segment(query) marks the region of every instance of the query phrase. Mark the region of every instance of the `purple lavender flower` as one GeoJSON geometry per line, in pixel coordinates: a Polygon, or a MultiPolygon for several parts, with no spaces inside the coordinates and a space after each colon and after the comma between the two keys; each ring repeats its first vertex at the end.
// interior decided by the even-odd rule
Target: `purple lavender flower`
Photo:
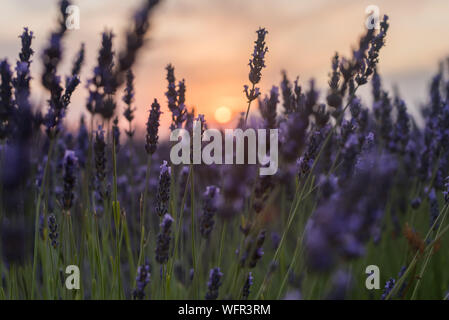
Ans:
{"type": "Polygon", "coordinates": [[[51,92],[54,90],[55,84],[56,70],[59,63],[62,57],[61,38],[60,34],[55,33],[51,35],[49,46],[44,50],[43,54],[42,59],[44,63],[44,72],[42,75],[42,83],[45,88],[51,92]]]}
{"type": "Polygon", "coordinates": [[[45,124],[47,128],[47,133],[50,137],[54,137],[61,130],[62,120],[65,116],[66,110],[70,103],[71,97],[74,91],[80,82],[79,77],[77,76],[68,77],[66,80],[66,86],[65,91],[62,87],[60,83],[60,77],[54,76],[51,83],[50,92],[51,96],[49,101],[49,108],[44,120],[45,124]]]}
{"type": "Polygon", "coordinates": [[[86,162],[89,145],[89,136],[88,131],[85,124],[84,116],[82,116],[81,115],[79,128],[77,138],[77,144],[75,152],[75,154],[78,160],[79,165],[84,168],[86,162]]]}
{"type": "Polygon", "coordinates": [[[210,270],[209,276],[209,280],[207,284],[208,290],[206,293],[205,299],[208,300],[215,300],[218,298],[219,294],[219,289],[222,283],[221,282],[222,276],[223,278],[223,273],[221,272],[219,267],[215,267],[210,270]]]}
{"type": "Polygon", "coordinates": [[[133,86],[134,76],[132,70],[128,70],[127,74],[126,75],[126,82],[125,93],[122,99],[124,103],[125,101],[126,106],[125,110],[123,114],[129,125],[128,130],[125,130],[125,132],[129,138],[132,138],[134,134],[135,129],[132,129],[132,122],[134,118],[134,111],[136,110],[132,105],[132,104],[134,100],[134,84],[133,86]]]}
{"type": "Polygon", "coordinates": [[[342,99],[341,93],[339,89],[340,78],[339,63],[339,56],[336,52],[332,60],[332,72],[330,76],[329,84],[330,90],[328,95],[327,98],[328,105],[338,110],[341,109],[342,99]]]}
{"type": "Polygon", "coordinates": [[[85,57],[85,47],[84,43],[82,43],[79,51],[78,52],[75,60],[72,67],[72,73],[71,71],[72,76],[79,76],[85,57]]]}
{"type": "Polygon", "coordinates": [[[300,112],[295,112],[288,115],[288,118],[283,120],[280,124],[279,129],[279,135],[280,150],[282,155],[286,162],[290,163],[297,160],[301,152],[305,145],[306,135],[306,131],[309,124],[309,120],[300,112]]]}
{"type": "Polygon", "coordinates": [[[364,245],[373,235],[382,219],[388,197],[392,179],[391,174],[397,166],[391,157],[385,157],[377,158],[371,153],[359,161],[355,171],[350,179],[331,197],[320,205],[309,220],[307,224],[305,234],[306,260],[308,265],[312,270],[321,271],[331,270],[338,258],[349,259],[359,257],[365,253],[364,245]]]}
{"type": "Polygon", "coordinates": [[[112,131],[113,141],[115,149],[115,152],[118,153],[120,148],[120,129],[118,125],[118,117],[115,117],[114,121],[113,122],[112,131]]]}
{"type": "MultiPolygon", "coordinates": [[[[426,123],[424,131],[424,147],[421,153],[419,172],[419,176],[423,181],[431,179],[434,164],[440,151],[441,145],[441,141],[448,137],[444,124],[441,129],[439,127],[446,122],[442,120],[449,117],[449,112],[447,113],[448,117],[442,117],[442,110],[444,115],[443,103],[440,91],[440,89],[442,78],[442,72],[440,71],[432,80],[430,91],[430,97],[431,99],[430,104],[424,111],[424,115],[426,119],[426,123]]],[[[437,182],[441,183],[442,174],[437,175],[437,182]]]]}
{"type": "Polygon", "coordinates": [[[244,91],[249,102],[255,100],[259,95],[259,89],[254,86],[259,83],[261,78],[261,72],[265,65],[265,55],[268,50],[265,41],[265,37],[268,32],[264,28],[260,28],[256,31],[257,35],[257,39],[255,42],[254,50],[252,54],[252,57],[249,61],[250,70],[249,75],[249,79],[252,85],[251,89],[245,85],[244,87],[244,91]]]}
{"type": "Polygon", "coordinates": [[[385,300],[386,298],[394,287],[396,282],[394,278],[391,278],[386,282],[383,293],[381,297],[381,300],[385,300]]]}
{"type": "Polygon", "coordinates": [[[160,226],[160,231],[157,237],[156,251],[156,261],[161,264],[164,264],[168,262],[169,256],[170,242],[172,238],[171,235],[171,226],[174,220],[167,212],[163,217],[160,226]]]}
{"type": "Polygon", "coordinates": [[[56,219],[54,215],[53,214],[48,217],[49,238],[51,241],[51,243],[52,247],[56,249],[56,248],[58,245],[58,241],[59,233],[57,232],[58,226],[57,222],[56,224],[56,219]]]}
{"type": "Polygon", "coordinates": [[[138,267],[137,271],[136,282],[136,289],[134,289],[133,294],[133,299],[136,300],[143,300],[145,297],[145,288],[150,281],[150,277],[151,275],[150,271],[150,266],[147,261],[144,265],[138,267]]]}
{"type": "Polygon", "coordinates": [[[289,114],[293,112],[294,112],[295,104],[294,98],[292,90],[292,86],[289,80],[285,71],[282,71],[282,81],[280,85],[282,94],[283,102],[284,114],[289,114]]]}
{"type": "Polygon", "coordinates": [[[358,75],[354,78],[358,85],[362,85],[367,83],[369,76],[373,73],[376,66],[378,62],[379,53],[380,49],[384,46],[386,34],[389,27],[388,20],[388,16],[384,15],[383,19],[380,24],[380,31],[375,35],[373,29],[369,30],[368,31],[365,37],[361,38],[359,49],[360,50],[354,51],[354,56],[356,63],[358,75]]]}
{"type": "Polygon", "coordinates": [[[380,131],[380,135],[382,138],[385,146],[388,147],[390,143],[391,138],[393,129],[393,125],[391,117],[392,105],[389,97],[387,92],[383,91],[380,100],[374,103],[373,108],[375,117],[380,131]]]}
{"type": "Polygon", "coordinates": [[[92,78],[88,81],[87,85],[89,90],[89,95],[86,106],[89,112],[93,114],[99,113],[104,119],[111,119],[115,109],[115,104],[111,97],[115,92],[116,88],[113,76],[114,56],[114,52],[112,49],[112,40],[114,36],[112,32],[103,32],[102,37],[102,41],[97,60],[97,65],[94,69],[92,78]]]}
{"type": "Polygon", "coordinates": [[[93,146],[94,150],[95,166],[96,169],[95,174],[95,188],[94,192],[95,204],[95,213],[100,216],[102,215],[103,211],[103,202],[107,194],[105,186],[106,170],[106,155],[105,151],[106,147],[106,144],[104,136],[104,131],[100,125],[95,134],[95,140],[93,146]]]}
{"type": "Polygon", "coordinates": [[[147,131],[146,136],[146,140],[145,149],[147,154],[151,155],[155,153],[157,147],[158,141],[158,136],[159,120],[161,112],[159,103],[155,98],[153,103],[152,103],[150,112],[146,126],[147,131]]]}
{"type": "Polygon", "coordinates": [[[133,19],[132,29],[126,33],[126,41],[125,48],[119,52],[118,59],[118,64],[115,77],[116,86],[118,86],[122,83],[123,73],[131,69],[136,59],[138,51],[142,48],[145,42],[145,35],[149,28],[149,18],[150,14],[158,4],[160,0],[145,0],[142,6],[135,13],[133,19]]]}
{"type": "Polygon", "coordinates": [[[254,279],[252,274],[253,273],[249,272],[244,284],[242,291],[242,298],[243,300],[247,300],[249,296],[251,287],[253,284],[254,279]]]}
{"type": "Polygon", "coordinates": [[[178,85],[178,90],[176,89],[176,85],[174,72],[174,68],[170,63],[166,68],[167,72],[167,76],[166,78],[168,82],[167,92],[165,94],[168,100],[168,107],[172,114],[172,122],[170,128],[172,131],[177,128],[181,128],[183,123],[186,118],[185,97],[185,84],[184,80],[180,81],[178,85]]]}
{"type": "Polygon", "coordinates": [[[382,89],[381,80],[380,76],[377,71],[377,68],[375,68],[374,71],[371,81],[372,87],[372,93],[374,102],[376,102],[380,101],[381,97],[382,89]]]}
{"type": "Polygon", "coordinates": [[[203,238],[208,239],[213,228],[215,223],[214,216],[218,208],[217,207],[219,196],[220,189],[217,187],[212,185],[206,187],[206,191],[203,194],[203,211],[199,221],[200,227],[200,233],[203,238]]]}
{"type": "Polygon", "coordinates": [[[308,144],[306,145],[306,149],[304,153],[297,161],[298,173],[299,177],[303,177],[307,176],[312,168],[316,157],[321,146],[330,130],[330,126],[325,126],[319,130],[315,131],[310,134],[308,144]]]}
{"type": "Polygon", "coordinates": [[[104,135],[105,131],[103,129],[101,124],[95,134],[94,149],[95,160],[96,174],[96,178],[97,178],[99,182],[103,182],[106,176],[106,153],[105,155],[106,144],[104,135]]]}
{"type": "Polygon", "coordinates": [[[19,54],[19,59],[16,64],[16,77],[12,80],[15,90],[15,99],[17,104],[19,108],[24,109],[29,109],[30,107],[28,100],[30,93],[30,79],[31,81],[30,70],[31,58],[34,52],[31,47],[33,36],[33,32],[28,30],[28,28],[24,28],[24,31],[20,37],[22,46],[21,51],[19,54]]]}
{"type": "Polygon", "coordinates": [[[72,206],[74,197],[73,190],[76,182],[76,178],[75,171],[77,163],[77,159],[74,151],[70,150],[65,150],[64,163],[63,186],[63,192],[62,201],[64,210],[69,210],[72,206]]]}
{"type": "Polygon", "coordinates": [[[164,160],[162,165],[160,167],[159,183],[156,198],[156,212],[159,217],[165,216],[168,212],[168,204],[170,197],[171,173],[171,168],[167,165],[167,161],[164,160]]]}
{"type": "Polygon", "coordinates": [[[33,32],[28,29],[29,28],[24,28],[24,31],[21,36],[19,36],[21,39],[21,45],[22,43],[21,51],[19,54],[20,61],[22,62],[26,62],[29,66],[31,63],[31,57],[34,53],[33,49],[31,47],[33,37],[34,39],[33,32]]]}
{"type": "Polygon", "coordinates": [[[343,157],[341,172],[341,181],[344,182],[344,180],[350,178],[353,172],[353,169],[357,161],[357,158],[361,150],[360,140],[356,134],[350,134],[342,149],[342,159],[343,157]]]}

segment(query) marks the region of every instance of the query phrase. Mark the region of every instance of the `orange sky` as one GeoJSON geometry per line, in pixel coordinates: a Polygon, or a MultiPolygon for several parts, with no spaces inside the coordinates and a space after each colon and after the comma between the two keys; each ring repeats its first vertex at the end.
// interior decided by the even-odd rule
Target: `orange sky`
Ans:
{"type": "MultiPolygon", "coordinates": [[[[167,124],[169,116],[164,95],[166,84],[164,67],[169,62],[175,65],[177,79],[185,78],[187,87],[187,106],[194,106],[211,123],[216,109],[222,106],[230,108],[235,118],[245,107],[243,85],[248,82],[248,61],[255,37],[255,30],[260,26],[268,28],[267,42],[269,49],[261,83],[262,92],[267,92],[273,84],[278,85],[280,80],[280,70],[285,69],[292,79],[299,75],[302,83],[306,85],[309,77],[315,77],[321,88],[325,89],[330,65],[330,59],[336,50],[347,56],[363,32],[366,6],[372,4],[379,6],[381,14],[386,13],[390,16],[391,25],[387,39],[387,46],[382,50],[379,68],[388,87],[396,83],[415,115],[419,104],[424,101],[429,79],[442,58],[449,54],[449,18],[449,0],[415,1],[399,0],[395,1],[325,0],[312,1],[280,0],[165,0],[152,17],[152,28],[149,34],[150,42],[141,53],[134,71],[136,75],[136,88],[137,124],[142,127],[146,121],[147,111],[152,100],[158,97],[163,107],[163,121],[167,124]]],[[[115,45],[119,46],[123,40],[123,33],[133,11],[139,4],[139,0],[122,1],[116,0],[77,0],[81,13],[81,29],[70,32],[65,41],[65,61],[59,73],[68,72],[75,53],[82,41],[86,43],[87,62],[81,76],[83,83],[90,76],[95,62],[99,45],[100,33],[107,28],[112,28],[117,35],[115,45]]],[[[36,79],[40,78],[40,53],[47,40],[50,31],[55,27],[56,1],[48,0],[33,1],[19,0],[2,0],[0,6],[0,36],[1,56],[6,56],[11,61],[15,60],[19,49],[19,35],[24,25],[30,27],[36,35],[33,47],[36,51],[32,72],[36,79]]],[[[68,115],[69,121],[73,123],[85,109],[86,92],[83,88],[75,93],[68,115]]],[[[44,103],[46,97],[36,80],[33,85],[33,100],[44,103]]],[[[168,133],[163,125],[163,137],[168,133]]]]}

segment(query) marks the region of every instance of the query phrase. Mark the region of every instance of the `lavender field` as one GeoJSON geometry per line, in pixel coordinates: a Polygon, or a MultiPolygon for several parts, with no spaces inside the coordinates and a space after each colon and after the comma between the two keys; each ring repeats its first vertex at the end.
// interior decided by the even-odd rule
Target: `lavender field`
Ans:
{"type": "MultiPolygon", "coordinates": [[[[274,47],[269,29],[254,25],[253,43],[248,43],[248,77],[241,79],[241,93],[245,101],[226,129],[275,131],[277,139],[269,141],[267,159],[277,159],[276,174],[259,175],[266,164],[173,163],[171,152],[176,144],[161,134],[182,129],[193,134],[197,123],[203,139],[208,129],[226,130],[189,104],[189,74],[178,75],[175,61],[166,61],[163,99],[152,98],[136,106],[137,77],[141,53],[152,49],[148,44],[160,0],[141,0],[124,35],[105,28],[95,48],[71,45],[67,39],[71,0],[58,1],[51,34],[37,36],[46,38],[44,50],[38,51],[33,43],[37,35],[27,26],[10,26],[22,31],[16,41],[20,50],[15,58],[0,59],[0,299],[70,299],[184,300],[361,299],[388,300],[449,298],[449,218],[449,61],[434,61],[436,73],[428,81],[427,96],[418,113],[412,111],[397,88],[385,84],[379,65],[395,21],[386,15],[380,17],[379,28],[368,28],[360,20],[360,36],[347,45],[351,53],[329,56],[327,88],[286,70],[279,70],[279,81],[266,91],[260,85],[274,47]],[[88,77],[81,76],[87,50],[96,52],[95,66],[87,71],[88,77]],[[39,82],[44,91],[42,104],[30,99],[35,89],[31,81],[39,82]],[[66,117],[71,108],[82,108],[82,115],[74,124],[66,117]],[[74,103],[72,94],[84,90],[87,97],[80,106],[74,103]],[[138,130],[139,110],[145,109],[145,128],[138,130]],[[72,62],[69,74],[61,69],[63,58],[72,62]],[[41,65],[40,74],[31,72],[32,65],[41,65]],[[369,93],[369,99],[359,93],[361,89],[369,93]],[[169,117],[169,123],[161,121],[163,114],[169,117]]],[[[207,138],[198,147],[207,148],[207,138]]],[[[249,137],[244,146],[251,151],[249,137]]],[[[186,148],[194,152],[193,141],[186,148]]]]}

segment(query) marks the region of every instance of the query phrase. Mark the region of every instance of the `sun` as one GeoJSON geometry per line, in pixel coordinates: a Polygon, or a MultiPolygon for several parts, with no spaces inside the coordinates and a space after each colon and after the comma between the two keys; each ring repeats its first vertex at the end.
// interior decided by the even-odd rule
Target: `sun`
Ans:
{"type": "Polygon", "coordinates": [[[221,106],[215,110],[214,116],[216,121],[223,124],[229,122],[231,119],[231,112],[229,108],[224,106],[221,106]]]}

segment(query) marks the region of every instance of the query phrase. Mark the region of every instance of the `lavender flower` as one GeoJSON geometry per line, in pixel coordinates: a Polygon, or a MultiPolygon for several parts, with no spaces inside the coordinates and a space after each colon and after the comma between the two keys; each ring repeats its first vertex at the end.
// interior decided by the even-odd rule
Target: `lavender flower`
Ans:
{"type": "Polygon", "coordinates": [[[60,34],[55,33],[51,35],[49,46],[44,50],[42,58],[44,62],[44,72],[42,75],[42,83],[45,88],[51,92],[54,91],[55,86],[56,70],[59,63],[62,57],[61,38],[60,34]]]}
{"type": "Polygon", "coordinates": [[[133,296],[134,300],[143,300],[145,297],[145,288],[150,281],[150,277],[151,275],[150,271],[150,266],[147,261],[144,265],[138,267],[137,271],[136,282],[136,288],[133,292],[133,296]]]}
{"type": "Polygon", "coordinates": [[[113,141],[115,149],[115,152],[118,153],[120,148],[120,130],[118,124],[118,117],[115,117],[115,118],[113,122],[112,131],[113,141]]]}
{"type": "Polygon", "coordinates": [[[203,195],[203,212],[200,218],[200,233],[203,238],[208,239],[213,228],[215,223],[214,216],[217,210],[217,205],[220,189],[217,187],[212,185],[206,187],[206,190],[203,195]]]}
{"type": "Polygon", "coordinates": [[[279,87],[273,86],[270,91],[270,96],[264,98],[263,102],[259,104],[259,108],[264,121],[264,125],[263,125],[265,129],[273,129],[277,127],[276,115],[277,105],[279,101],[279,87]]]}
{"type": "Polygon", "coordinates": [[[280,144],[281,153],[286,162],[290,163],[296,160],[304,147],[306,138],[306,131],[309,124],[309,120],[300,112],[296,112],[289,114],[288,118],[281,122],[279,130],[280,140],[279,142],[280,144]]]}
{"type": "Polygon", "coordinates": [[[392,107],[390,99],[386,92],[382,92],[380,101],[376,102],[373,106],[375,118],[377,120],[380,132],[380,135],[383,139],[385,146],[389,145],[391,137],[391,134],[393,130],[393,126],[391,116],[392,107]]]}
{"type": "Polygon", "coordinates": [[[335,264],[338,258],[350,259],[362,256],[365,252],[364,243],[372,237],[382,219],[388,196],[388,191],[391,185],[391,175],[396,167],[395,162],[389,157],[378,158],[373,155],[366,155],[358,164],[352,178],[348,181],[331,197],[320,205],[307,223],[305,234],[305,244],[307,255],[307,264],[312,270],[319,271],[330,270],[335,264]]]}
{"type": "Polygon", "coordinates": [[[112,32],[103,32],[102,37],[102,41],[97,60],[97,65],[93,71],[93,77],[88,82],[89,95],[86,106],[89,112],[93,114],[99,113],[103,118],[108,119],[112,117],[115,108],[115,104],[110,96],[115,93],[115,89],[116,89],[113,77],[114,56],[114,52],[112,49],[112,40],[114,36],[112,32]]]}
{"type": "Polygon", "coordinates": [[[283,71],[282,74],[283,79],[280,85],[282,94],[284,111],[285,114],[289,114],[293,112],[294,112],[294,106],[295,106],[291,83],[290,82],[285,71],[283,71]]]}
{"type": "Polygon", "coordinates": [[[121,50],[118,56],[118,64],[115,76],[116,87],[122,83],[122,76],[124,72],[131,69],[136,59],[138,51],[142,48],[145,42],[145,35],[149,28],[149,18],[150,14],[158,4],[160,0],[145,0],[141,8],[138,9],[135,13],[133,19],[132,29],[126,33],[126,41],[125,48],[121,50]]]}
{"type": "Polygon", "coordinates": [[[249,103],[254,100],[260,95],[259,89],[254,86],[260,82],[262,69],[265,67],[265,55],[268,50],[265,41],[265,37],[268,32],[263,28],[259,28],[256,33],[257,33],[257,39],[255,42],[254,50],[252,54],[252,57],[249,61],[250,70],[249,75],[249,79],[252,85],[251,90],[246,84],[243,88],[249,103]]]}
{"type": "Polygon", "coordinates": [[[253,284],[254,279],[251,272],[249,272],[242,290],[242,298],[243,300],[247,300],[249,296],[251,287],[253,284]]]}
{"type": "Polygon", "coordinates": [[[391,278],[386,282],[383,293],[381,297],[381,300],[385,300],[386,298],[394,287],[396,282],[394,278],[391,278]]]}
{"type": "Polygon", "coordinates": [[[126,108],[123,114],[125,118],[128,122],[129,126],[128,130],[125,130],[125,133],[129,136],[127,137],[132,138],[135,130],[132,129],[132,122],[134,118],[134,114],[135,108],[132,107],[132,103],[134,99],[134,86],[133,84],[134,76],[131,70],[128,70],[127,74],[126,75],[126,81],[125,94],[122,99],[125,103],[126,104],[126,108]]]}
{"type": "Polygon", "coordinates": [[[174,71],[174,67],[170,64],[166,66],[167,73],[167,77],[168,85],[166,94],[165,94],[168,100],[168,107],[172,114],[172,122],[170,128],[172,131],[177,128],[181,128],[183,123],[186,118],[186,113],[187,111],[185,107],[185,84],[184,80],[180,81],[178,87],[178,91],[176,88],[175,78],[174,71]]]}
{"type": "Polygon", "coordinates": [[[145,147],[147,154],[151,155],[155,153],[157,146],[158,140],[158,136],[159,120],[161,112],[160,110],[160,106],[156,98],[152,104],[150,112],[146,126],[147,130],[145,147]]]}
{"type": "Polygon", "coordinates": [[[321,146],[329,132],[331,126],[325,126],[319,130],[312,132],[309,138],[308,144],[306,145],[306,149],[304,153],[297,161],[298,173],[299,177],[303,177],[307,176],[312,168],[319,150],[320,150],[321,146]]]}
{"type": "Polygon", "coordinates": [[[64,210],[68,210],[72,207],[74,196],[73,191],[76,181],[75,168],[76,170],[77,159],[74,151],[70,150],[66,150],[64,157],[64,164],[63,187],[63,192],[62,201],[64,210]]]}
{"type": "Polygon", "coordinates": [[[24,28],[24,31],[21,36],[19,36],[21,39],[21,45],[22,43],[21,51],[19,54],[20,62],[26,62],[29,66],[31,63],[31,57],[34,53],[33,49],[31,47],[33,37],[34,39],[33,32],[28,29],[29,28],[24,28]]]}
{"type": "Polygon", "coordinates": [[[30,93],[30,82],[31,78],[30,73],[31,56],[35,53],[31,47],[33,36],[33,32],[29,31],[28,28],[24,28],[24,31],[20,37],[22,46],[21,51],[19,54],[19,59],[16,64],[16,77],[12,80],[15,90],[15,99],[17,104],[19,108],[24,109],[29,109],[30,107],[28,100],[30,93]]]}
{"type": "Polygon", "coordinates": [[[95,168],[96,168],[95,175],[95,188],[94,192],[95,200],[95,214],[101,216],[103,212],[103,202],[106,196],[105,180],[106,176],[106,156],[105,152],[106,146],[104,135],[104,130],[99,125],[98,130],[95,134],[95,139],[93,147],[94,148],[95,168]]]}
{"type": "Polygon", "coordinates": [[[374,36],[373,30],[368,30],[367,35],[361,39],[360,44],[359,50],[354,52],[354,57],[357,63],[358,74],[356,75],[355,79],[358,85],[362,85],[367,83],[369,76],[373,73],[376,66],[378,62],[379,53],[380,49],[384,46],[386,34],[389,27],[388,20],[388,16],[384,15],[382,22],[380,24],[380,30],[378,34],[374,36]]]}
{"type": "Polygon", "coordinates": [[[329,106],[333,107],[339,110],[341,109],[342,99],[341,93],[339,89],[340,80],[339,61],[339,57],[338,53],[335,53],[335,55],[332,60],[332,74],[331,72],[329,83],[330,91],[327,97],[327,101],[329,106]]]}
{"type": "Polygon", "coordinates": [[[377,71],[377,68],[374,68],[374,72],[371,80],[372,88],[372,93],[374,102],[378,102],[381,98],[382,88],[381,84],[381,80],[380,76],[377,71]]]}
{"type": "Polygon", "coordinates": [[[343,157],[341,172],[341,180],[343,183],[345,179],[349,179],[353,172],[353,169],[357,161],[357,158],[361,150],[360,141],[359,137],[355,134],[351,134],[348,138],[342,149],[342,159],[343,157]]]}
{"type": "Polygon", "coordinates": [[[106,144],[104,135],[104,131],[101,124],[95,134],[94,149],[95,162],[96,172],[96,177],[98,181],[102,183],[105,179],[106,175],[106,158],[105,154],[106,144]]]}
{"type": "Polygon", "coordinates": [[[208,290],[206,293],[205,299],[208,300],[216,300],[218,297],[219,293],[219,289],[222,283],[221,282],[222,276],[223,278],[223,273],[221,272],[219,267],[215,267],[210,270],[209,276],[209,280],[207,284],[208,290]]]}
{"type": "Polygon", "coordinates": [[[156,261],[161,264],[165,264],[169,258],[169,253],[171,237],[171,226],[174,220],[167,212],[163,217],[160,226],[160,231],[157,237],[156,251],[156,261]]]}
{"type": "Polygon", "coordinates": [[[74,61],[71,74],[73,75],[71,76],[79,76],[85,57],[85,47],[84,43],[82,43],[79,51],[77,54],[75,61],[74,61]]]}
{"type": "Polygon", "coordinates": [[[167,165],[167,161],[164,160],[162,165],[160,167],[159,183],[156,198],[156,212],[160,218],[168,213],[168,202],[170,198],[171,173],[171,168],[167,165]]]}
{"type": "Polygon", "coordinates": [[[57,76],[56,74],[57,68],[62,59],[62,45],[61,43],[66,31],[67,7],[72,3],[67,0],[61,0],[59,3],[59,29],[51,34],[49,44],[44,50],[42,57],[44,65],[44,71],[41,80],[44,87],[53,95],[55,90],[57,91],[58,87],[56,80],[57,76]]]}
{"type": "Polygon", "coordinates": [[[51,244],[55,250],[58,245],[58,241],[59,233],[57,232],[58,226],[57,222],[56,224],[56,219],[54,215],[53,214],[48,217],[49,238],[51,240],[51,244]]]}
{"type": "Polygon", "coordinates": [[[82,116],[81,115],[79,128],[77,138],[77,146],[75,152],[79,165],[84,168],[86,162],[87,154],[89,146],[89,136],[85,123],[84,116],[82,116]]]}
{"type": "Polygon", "coordinates": [[[74,91],[80,82],[78,76],[75,76],[67,78],[65,92],[60,83],[60,78],[57,76],[53,76],[51,84],[50,89],[51,96],[49,101],[49,108],[44,120],[45,124],[47,128],[47,133],[50,137],[54,137],[59,132],[67,107],[70,103],[71,97],[74,91]]]}

